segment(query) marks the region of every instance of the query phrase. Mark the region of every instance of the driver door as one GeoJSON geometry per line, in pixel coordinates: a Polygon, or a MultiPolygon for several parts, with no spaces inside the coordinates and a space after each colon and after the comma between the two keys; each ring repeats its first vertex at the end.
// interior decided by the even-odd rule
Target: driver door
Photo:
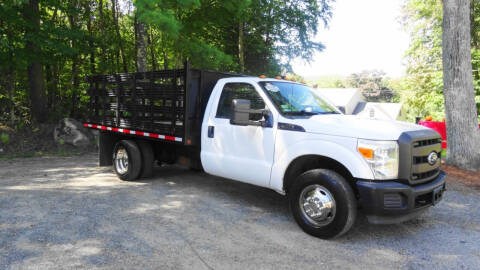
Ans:
{"type": "MultiPolygon", "coordinates": [[[[202,164],[206,172],[215,175],[261,186],[267,187],[269,183],[274,154],[274,129],[270,127],[250,126],[242,126],[230,124],[231,106],[233,99],[245,99],[250,100],[252,109],[265,109],[266,105],[257,88],[251,84],[243,82],[224,83],[217,106],[213,106],[210,112],[208,123],[208,128],[202,130],[202,149],[201,154],[202,164]]],[[[261,121],[262,115],[251,115],[251,120],[261,121]]]]}

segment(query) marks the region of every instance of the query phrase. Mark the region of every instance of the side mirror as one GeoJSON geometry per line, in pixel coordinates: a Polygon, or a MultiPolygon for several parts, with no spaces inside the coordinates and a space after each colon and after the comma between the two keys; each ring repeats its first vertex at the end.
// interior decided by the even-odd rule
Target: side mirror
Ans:
{"type": "Polygon", "coordinates": [[[249,126],[247,125],[255,126],[270,127],[273,125],[271,120],[267,121],[254,121],[250,120],[250,114],[261,114],[267,119],[271,119],[271,112],[267,110],[257,110],[251,109],[251,103],[249,100],[241,99],[233,99],[232,102],[231,114],[230,123],[233,125],[238,125],[249,126]]]}

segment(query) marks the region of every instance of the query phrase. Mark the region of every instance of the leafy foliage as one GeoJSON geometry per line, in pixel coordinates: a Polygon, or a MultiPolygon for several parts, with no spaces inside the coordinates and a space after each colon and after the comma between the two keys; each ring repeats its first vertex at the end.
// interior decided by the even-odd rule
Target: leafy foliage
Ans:
{"type": "Polygon", "coordinates": [[[359,88],[367,101],[376,102],[382,101],[387,102],[391,101],[394,95],[394,93],[386,84],[385,72],[378,70],[368,70],[358,73],[354,73],[347,77],[345,85],[350,88],[359,88]]]}
{"type": "Polygon", "coordinates": [[[324,76],[321,76],[313,80],[309,80],[309,84],[316,88],[346,88],[346,84],[345,82],[346,78],[342,76],[338,75],[328,75],[324,76]]]}
{"type": "Polygon", "coordinates": [[[366,100],[370,102],[395,102],[395,92],[391,89],[400,89],[396,88],[401,84],[394,82],[386,76],[386,73],[380,70],[365,70],[358,73],[354,73],[346,77],[338,76],[324,76],[309,83],[316,88],[359,88],[366,100]]]}
{"type": "Polygon", "coordinates": [[[309,62],[314,52],[324,47],[313,39],[320,24],[326,25],[331,16],[331,0],[291,0],[287,1],[271,0],[66,0],[5,0],[0,2],[0,72],[5,75],[0,78],[0,122],[31,122],[33,98],[36,94],[47,109],[49,119],[53,120],[67,116],[81,117],[86,107],[88,86],[83,79],[91,74],[110,74],[122,72],[134,72],[137,67],[137,22],[144,23],[147,42],[147,70],[181,67],[186,59],[195,67],[247,73],[272,75],[285,74],[290,71],[290,60],[299,57],[309,62]],[[29,73],[28,68],[37,63],[41,67],[35,75],[29,73]],[[34,7],[38,7],[38,14],[32,11],[34,7]]]}
{"type": "Polygon", "coordinates": [[[9,138],[8,134],[4,133],[1,133],[0,136],[0,142],[3,144],[8,144],[10,142],[10,138],[9,138]]]}
{"type": "MultiPolygon", "coordinates": [[[[434,119],[441,120],[444,116],[443,83],[442,54],[442,0],[406,0],[403,9],[403,23],[411,38],[410,46],[405,55],[407,66],[407,75],[405,81],[405,89],[409,91],[403,91],[402,101],[407,104],[409,119],[413,120],[416,116],[423,117],[427,115],[432,115],[434,119]]],[[[477,101],[479,101],[480,91],[480,1],[471,1],[472,57],[472,63],[475,89],[477,96],[477,101]]],[[[480,103],[477,104],[480,112],[480,103]]]]}

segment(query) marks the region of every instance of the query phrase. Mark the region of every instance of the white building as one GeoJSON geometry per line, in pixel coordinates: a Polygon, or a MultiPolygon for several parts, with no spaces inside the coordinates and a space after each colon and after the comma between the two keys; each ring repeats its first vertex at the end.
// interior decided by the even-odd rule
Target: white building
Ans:
{"type": "Polygon", "coordinates": [[[388,103],[370,102],[366,102],[360,90],[356,88],[319,88],[318,91],[329,100],[343,112],[346,114],[357,115],[361,117],[370,118],[394,120],[402,120],[402,103],[388,103]]]}
{"type": "Polygon", "coordinates": [[[364,101],[363,96],[360,91],[356,88],[319,88],[318,91],[329,100],[343,112],[346,114],[353,114],[356,107],[358,103],[364,101]]]}

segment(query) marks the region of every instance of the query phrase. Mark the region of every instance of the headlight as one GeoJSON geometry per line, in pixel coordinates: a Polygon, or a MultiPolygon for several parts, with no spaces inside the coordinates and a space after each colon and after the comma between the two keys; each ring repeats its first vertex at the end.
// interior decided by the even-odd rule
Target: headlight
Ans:
{"type": "Polygon", "coordinates": [[[395,141],[379,141],[367,140],[359,139],[357,149],[368,163],[371,169],[374,174],[374,179],[381,180],[394,179],[398,177],[399,155],[398,143],[395,141]]]}

